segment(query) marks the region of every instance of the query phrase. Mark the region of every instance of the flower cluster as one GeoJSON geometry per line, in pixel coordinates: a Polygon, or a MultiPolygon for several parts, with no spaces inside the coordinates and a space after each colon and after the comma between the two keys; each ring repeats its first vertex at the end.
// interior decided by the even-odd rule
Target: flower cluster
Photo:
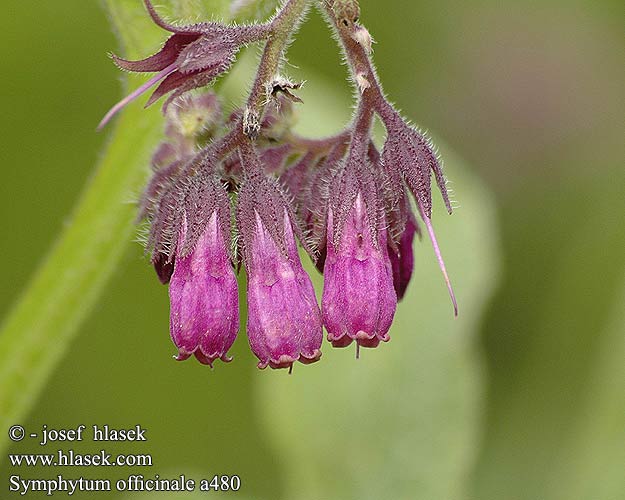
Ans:
{"type": "Polygon", "coordinates": [[[374,347],[390,339],[389,332],[398,302],[403,298],[413,271],[413,239],[422,232],[417,213],[431,239],[457,313],[456,303],[432,228],[432,174],[451,213],[451,208],[439,159],[431,142],[402,118],[384,96],[371,60],[371,37],[360,21],[358,0],[323,0],[318,4],[343,48],[357,95],[356,111],[352,123],[337,135],[321,139],[304,138],[293,131],[293,107],[302,102],[297,95],[300,85],[278,74],[285,51],[311,1],[287,0],[268,23],[243,26],[207,23],[176,27],[160,18],[149,0],[144,1],[154,23],[172,34],[158,53],[139,62],[113,57],[117,66],[128,71],[151,72],[157,75],[113,108],[103,122],[136,97],[158,84],[147,105],[170,93],[165,103],[166,137],[152,158],[153,175],[143,195],[139,217],[148,221],[146,245],[160,280],[169,284],[171,337],[177,348],[179,361],[194,355],[202,363],[211,365],[217,358],[226,362],[239,328],[237,272],[243,264],[247,275],[247,335],[259,367],[292,368],[294,362],[311,363],[320,359],[324,326],[334,347],[374,347]],[[215,92],[187,93],[208,84],[230,67],[239,48],[253,42],[265,43],[259,69],[246,104],[225,116],[215,92]],[[320,307],[298,253],[298,242],[325,277],[320,307]],[[371,130],[374,117],[378,116],[386,128],[386,139],[380,151],[373,142],[371,130]]]}

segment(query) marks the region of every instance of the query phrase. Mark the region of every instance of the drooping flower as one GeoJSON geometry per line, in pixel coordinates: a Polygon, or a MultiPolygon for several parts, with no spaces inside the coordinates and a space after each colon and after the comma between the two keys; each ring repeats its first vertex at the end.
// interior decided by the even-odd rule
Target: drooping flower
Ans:
{"type": "Polygon", "coordinates": [[[368,148],[367,157],[376,170],[376,174],[380,177],[381,190],[384,201],[384,208],[387,225],[387,248],[393,272],[393,282],[398,301],[402,300],[412,276],[414,261],[413,244],[415,234],[421,235],[419,226],[411,208],[400,170],[394,165],[386,169],[379,152],[371,141],[368,148]]]}
{"type": "Polygon", "coordinates": [[[238,286],[228,250],[228,224],[218,206],[212,205],[208,211],[208,220],[195,243],[188,240],[192,233],[191,227],[194,219],[197,226],[203,218],[192,211],[185,213],[176,251],[176,257],[169,287],[170,305],[170,331],[172,339],[179,351],[176,359],[183,360],[193,355],[202,363],[210,365],[218,358],[226,362],[232,360],[227,354],[235,339],[239,328],[238,309],[238,286]]]}
{"type": "Polygon", "coordinates": [[[324,270],[324,285],[322,301],[322,313],[324,325],[328,333],[328,340],[336,347],[344,347],[356,341],[358,347],[376,347],[380,341],[390,341],[388,333],[395,313],[397,298],[393,283],[393,272],[387,249],[387,238],[383,214],[375,185],[372,181],[370,165],[350,158],[344,168],[337,173],[334,183],[336,196],[342,201],[330,205],[327,218],[327,246],[324,270]]]}
{"type": "Polygon", "coordinates": [[[403,297],[413,272],[413,237],[421,230],[411,206],[410,192],[414,196],[415,208],[433,244],[457,314],[457,306],[431,223],[431,178],[433,174],[450,211],[443,171],[434,147],[426,136],[407,123],[385,98],[371,60],[372,36],[359,22],[358,0],[329,0],[319,3],[342,45],[356,91],[356,111],[352,123],[338,134],[324,138],[301,137],[293,128],[296,116],[294,105],[301,102],[295,91],[302,86],[281,75],[281,65],[289,42],[310,3],[286,0],[266,24],[238,26],[210,22],[183,26],[171,25],[158,16],[150,0],[143,0],[153,21],[171,34],[159,52],[138,62],[112,57],[122,70],[155,74],[152,78],[114,107],[102,121],[102,126],[124,105],[156,86],[147,106],[165,95],[166,138],[152,156],[153,175],[140,202],[140,218],[146,220],[146,249],[162,283],[170,282],[171,334],[181,360],[193,355],[209,366],[217,359],[229,361],[228,353],[239,327],[236,270],[243,263],[247,271],[248,339],[260,367],[289,368],[297,361],[307,364],[320,359],[324,324],[334,347],[374,347],[389,340],[389,331],[398,301],[403,297]],[[267,41],[248,99],[224,120],[215,94],[207,93],[188,99],[187,91],[206,85],[229,68],[241,46],[259,40],[267,41]],[[300,261],[297,246],[298,239],[325,277],[321,311],[312,285],[300,261]],[[382,153],[374,146],[371,131],[376,115],[387,130],[382,153]],[[236,216],[232,218],[231,205],[236,205],[236,216]]]}
{"type": "Polygon", "coordinates": [[[177,97],[191,90],[208,85],[217,77],[229,69],[240,47],[249,43],[263,39],[267,36],[267,30],[263,25],[231,26],[213,22],[181,26],[175,26],[164,21],[157,13],[150,0],[144,0],[148,12],[152,19],[158,26],[172,34],[158,52],[144,60],[132,61],[112,55],[115,64],[122,69],[130,72],[157,73],[153,77],[114,106],[104,117],[97,128],[102,127],[122,108],[158,84],[158,86],[146,103],[147,107],[166,94],[171,93],[164,105],[165,109],[177,97]]]}
{"type": "Polygon", "coordinates": [[[259,367],[263,368],[269,364],[273,368],[291,367],[293,362],[298,360],[306,364],[316,361],[321,357],[322,329],[320,314],[311,281],[301,266],[288,216],[285,213],[285,242],[289,248],[287,258],[283,255],[258,216],[256,222],[256,230],[248,278],[248,334],[251,347],[254,353],[260,359],[259,367]]]}
{"type": "Polygon", "coordinates": [[[252,351],[259,359],[258,367],[291,368],[295,360],[307,364],[317,361],[321,355],[320,349],[323,337],[321,317],[313,286],[299,259],[294,232],[294,221],[286,203],[286,198],[275,181],[265,176],[259,169],[249,175],[240,190],[238,198],[237,221],[242,240],[244,257],[247,273],[247,295],[248,309],[247,332],[252,351]]]}

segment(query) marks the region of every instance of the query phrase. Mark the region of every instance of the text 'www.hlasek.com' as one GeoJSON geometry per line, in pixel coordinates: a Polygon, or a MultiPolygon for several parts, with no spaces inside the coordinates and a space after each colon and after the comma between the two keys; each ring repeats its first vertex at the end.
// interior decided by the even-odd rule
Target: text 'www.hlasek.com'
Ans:
{"type": "Polygon", "coordinates": [[[158,474],[148,473],[144,469],[154,466],[152,454],[133,449],[137,446],[145,446],[148,440],[148,431],[139,425],[121,429],[105,425],[79,425],[73,428],[49,428],[45,424],[35,432],[27,431],[22,425],[13,425],[8,432],[9,438],[20,446],[38,446],[47,448],[58,447],[53,451],[46,453],[12,453],[8,455],[8,465],[12,469],[8,479],[8,491],[14,495],[24,496],[37,492],[52,496],[56,494],[73,495],[80,492],[217,492],[238,491],[241,487],[240,477],[235,474],[212,474],[205,477],[189,477],[183,473],[172,477],[162,477],[158,474]],[[132,447],[132,453],[115,453],[99,446],[108,445],[117,449],[120,445],[132,447]],[[82,448],[84,443],[94,443],[94,449],[86,450],[82,448]],[[60,448],[61,444],[67,446],[81,446],[80,450],[68,447],[60,448]],[[103,471],[102,467],[115,469],[106,469],[106,474],[94,474],[103,471]],[[54,474],[50,475],[50,469],[54,469],[54,474]]]}

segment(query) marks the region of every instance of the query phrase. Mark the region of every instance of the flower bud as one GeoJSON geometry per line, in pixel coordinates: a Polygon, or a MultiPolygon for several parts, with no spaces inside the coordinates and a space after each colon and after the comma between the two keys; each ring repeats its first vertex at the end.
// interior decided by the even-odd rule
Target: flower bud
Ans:
{"type": "Polygon", "coordinates": [[[172,33],[160,50],[150,57],[136,61],[127,60],[113,55],[113,60],[118,67],[124,70],[134,72],[157,73],[151,79],[113,106],[98,125],[99,130],[118,112],[128,104],[158,84],[148,101],[146,107],[167,94],[171,94],[164,104],[164,111],[178,97],[192,90],[206,86],[230,68],[239,49],[246,44],[264,39],[269,35],[263,25],[231,26],[213,22],[181,26],[174,26],[164,21],[157,13],[150,0],[144,0],[148,12],[154,22],[160,27],[172,33]]]}
{"type": "Polygon", "coordinates": [[[177,98],[169,109],[166,115],[167,121],[166,134],[172,139],[176,141],[189,140],[193,142],[215,132],[217,126],[221,119],[221,107],[215,92],[208,91],[198,95],[194,95],[186,94],[177,98]]]}
{"type": "Polygon", "coordinates": [[[327,232],[327,253],[324,270],[324,286],[322,302],[323,321],[328,333],[328,340],[336,347],[345,347],[355,340],[360,347],[375,347],[381,342],[391,340],[388,334],[396,307],[397,299],[393,284],[393,274],[387,250],[386,230],[372,231],[362,193],[358,192],[355,201],[346,218],[337,243],[335,235],[337,230],[332,209],[328,211],[327,232]],[[376,233],[378,241],[373,240],[376,233]]]}
{"type": "MultiPolygon", "coordinates": [[[[435,147],[429,138],[424,134],[406,123],[394,109],[390,114],[386,114],[382,117],[387,131],[387,136],[382,155],[382,162],[387,170],[397,170],[391,173],[391,177],[395,177],[398,172],[416,199],[421,205],[426,216],[431,218],[432,205],[431,180],[431,173],[433,173],[447,209],[451,215],[452,209],[441,164],[435,147]]],[[[395,185],[393,189],[400,190],[400,185],[395,185]]]]}
{"type": "Polygon", "coordinates": [[[194,354],[201,363],[211,365],[218,358],[226,362],[232,360],[227,354],[236,337],[239,325],[237,281],[229,257],[222,230],[219,223],[217,211],[214,211],[201,235],[190,253],[184,255],[183,250],[187,232],[185,220],[177,247],[174,269],[170,283],[169,292],[171,308],[170,317],[170,331],[172,339],[179,350],[176,360],[184,360],[194,354]]]}

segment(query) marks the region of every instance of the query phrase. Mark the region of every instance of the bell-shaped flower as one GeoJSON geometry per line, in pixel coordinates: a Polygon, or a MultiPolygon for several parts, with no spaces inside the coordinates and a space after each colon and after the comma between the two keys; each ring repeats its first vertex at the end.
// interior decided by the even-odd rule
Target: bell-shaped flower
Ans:
{"type": "Polygon", "coordinates": [[[298,254],[294,231],[294,221],[285,201],[285,197],[275,181],[257,170],[252,179],[248,178],[241,189],[238,199],[237,221],[243,244],[244,259],[247,272],[247,298],[248,310],[247,331],[251,349],[259,360],[258,368],[291,368],[295,360],[307,364],[317,361],[321,355],[320,349],[323,337],[321,315],[311,280],[303,268],[298,254]]]}
{"type": "Polygon", "coordinates": [[[324,325],[328,333],[328,340],[336,347],[345,347],[355,340],[360,347],[376,347],[380,341],[387,341],[391,339],[388,333],[395,313],[397,298],[393,284],[393,272],[387,249],[386,231],[372,226],[363,194],[359,191],[342,224],[333,209],[328,210],[327,229],[327,253],[324,269],[324,287],[322,301],[322,313],[324,325]]]}
{"type": "Polygon", "coordinates": [[[176,257],[169,287],[170,305],[170,331],[172,339],[179,351],[176,359],[185,360],[193,354],[201,363],[211,365],[217,358],[227,362],[232,359],[227,354],[235,339],[239,328],[238,307],[238,287],[222,228],[219,219],[218,212],[214,211],[192,250],[188,254],[184,253],[187,230],[187,224],[185,220],[176,252],[176,257]]]}

